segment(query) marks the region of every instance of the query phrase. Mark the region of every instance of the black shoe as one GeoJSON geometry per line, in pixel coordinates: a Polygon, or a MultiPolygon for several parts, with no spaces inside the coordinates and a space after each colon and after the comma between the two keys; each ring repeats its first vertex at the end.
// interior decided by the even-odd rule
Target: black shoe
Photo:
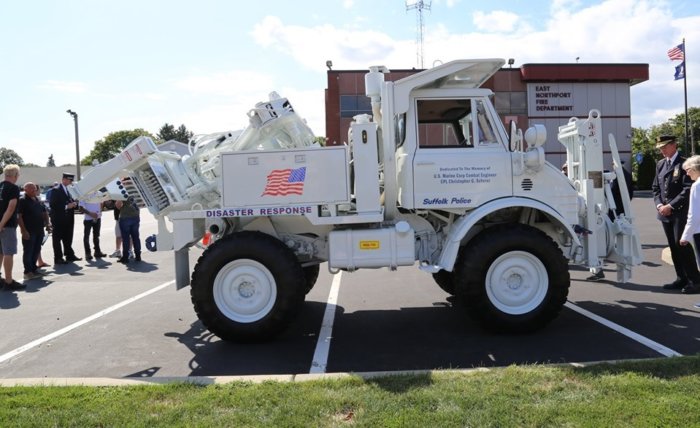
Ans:
{"type": "Polygon", "coordinates": [[[602,269],[600,271],[586,278],[587,281],[598,281],[605,278],[605,275],[602,269]]]}
{"type": "Polygon", "coordinates": [[[7,291],[18,290],[23,290],[26,286],[23,284],[13,280],[11,283],[6,283],[8,282],[3,281],[3,290],[9,290],[7,291]]]}
{"type": "Polygon", "coordinates": [[[54,265],[64,265],[69,263],[69,262],[63,259],[55,259],[54,261],[54,265]]]}
{"type": "Polygon", "coordinates": [[[668,284],[663,285],[663,289],[670,290],[677,290],[682,289],[688,284],[687,281],[677,279],[673,282],[668,284]]]}
{"type": "Polygon", "coordinates": [[[700,283],[691,283],[682,288],[681,292],[684,294],[699,294],[700,292],[700,283]]]}
{"type": "Polygon", "coordinates": [[[141,256],[140,254],[136,254],[134,259],[136,262],[140,262],[142,259],[141,260],[141,256]]]}
{"type": "Polygon", "coordinates": [[[71,256],[73,257],[66,257],[66,260],[69,262],[81,261],[83,259],[76,256],[71,256]]]}
{"type": "Polygon", "coordinates": [[[94,258],[100,258],[107,257],[107,254],[100,252],[96,252],[94,256],[96,257],[94,258]]]}
{"type": "Polygon", "coordinates": [[[122,257],[118,259],[117,262],[124,264],[127,264],[129,261],[128,257],[122,257]]]}
{"type": "Polygon", "coordinates": [[[86,255],[85,258],[88,261],[90,261],[94,258],[90,255],[86,255]]]}

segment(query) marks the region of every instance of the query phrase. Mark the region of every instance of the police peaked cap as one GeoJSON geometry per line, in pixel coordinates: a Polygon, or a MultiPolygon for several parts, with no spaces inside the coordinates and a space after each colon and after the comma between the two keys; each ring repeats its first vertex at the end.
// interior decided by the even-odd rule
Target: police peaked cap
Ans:
{"type": "Polygon", "coordinates": [[[656,142],[656,147],[657,149],[671,143],[676,143],[676,137],[672,135],[662,135],[657,137],[656,142]]]}

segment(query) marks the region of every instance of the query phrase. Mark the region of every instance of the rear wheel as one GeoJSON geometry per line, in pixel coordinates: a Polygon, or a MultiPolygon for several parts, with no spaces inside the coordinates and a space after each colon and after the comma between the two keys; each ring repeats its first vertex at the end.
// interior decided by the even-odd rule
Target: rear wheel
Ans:
{"type": "Polygon", "coordinates": [[[559,248],[550,237],[535,228],[519,224],[489,228],[477,236],[461,251],[455,267],[455,285],[457,294],[462,298],[471,316],[477,320],[487,329],[502,332],[529,332],[541,328],[557,316],[566,300],[570,283],[568,263],[559,248]]]}
{"type": "Polygon", "coordinates": [[[269,339],[287,326],[303,304],[305,284],[305,275],[293,252],[272,236],[258,232],[240,232],[215,242],[200,257],[192,275],[191,298],[198,317],[210,331],[223,339],[233,341],[259,341],[269,339]]]}
{"type": "Polygon", "coordinates": [[[318,264],[316,265],[308,266],[303,268],[305,279],[305,285],[304,294],[308,294],[314,286],[317,280],[320,273],[320,265],[318,264]]]}

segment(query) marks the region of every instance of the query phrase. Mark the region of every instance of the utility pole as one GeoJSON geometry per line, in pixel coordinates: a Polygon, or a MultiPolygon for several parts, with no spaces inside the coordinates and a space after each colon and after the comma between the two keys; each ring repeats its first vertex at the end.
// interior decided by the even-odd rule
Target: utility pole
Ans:
{"type": "Polygon", "coordinates": [[[79,144],[78,120],[78,114],[70,109],[69,108],[66,112],[70,114],[74,118],[75,136],[76,160],[76,181],[79,181],[81,178],[80,167],[79,144]]]}
{"type": "Polygon", "coordinates": [[[416,10],[417,24],[416,45],[417,43],[417,64],[420,69],[424,69],[424,51],[423,47],[424,37],[424,33],[423,10],[431,11],[431,0],[418,0],[411,3],[407,0],[406,1],[406,11],[414,9],[416,10]]]}

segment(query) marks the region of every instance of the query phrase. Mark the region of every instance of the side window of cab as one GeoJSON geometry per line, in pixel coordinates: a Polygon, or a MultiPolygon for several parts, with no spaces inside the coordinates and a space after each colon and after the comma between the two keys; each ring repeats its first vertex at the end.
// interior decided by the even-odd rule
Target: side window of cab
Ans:
{"type": "Polygon", "coordinates": [[[473,147],[475,142],[473,129],[475,121],[472,113],[473,107],[473,100],[469,99],[418,99],[416,107],[418,126],[418,142],[420,148],[463,147],[473,147]]]}
{"type": "Polygon", "coordinates": [[[468,98],[462,99],[420,99],[416,101],[416,109],[418,121],[418,146],[422,148],[461,147],[468,148],[480,143],[482,133],[486,139],[491,138],[495,141],[493,137],[493,130],[490,126],[485,116],[481,122],[478,112],[479,107],[483,108],[482,103],[468,98]],[[474,132],[475,128],[479,132],[474,132]]]}

